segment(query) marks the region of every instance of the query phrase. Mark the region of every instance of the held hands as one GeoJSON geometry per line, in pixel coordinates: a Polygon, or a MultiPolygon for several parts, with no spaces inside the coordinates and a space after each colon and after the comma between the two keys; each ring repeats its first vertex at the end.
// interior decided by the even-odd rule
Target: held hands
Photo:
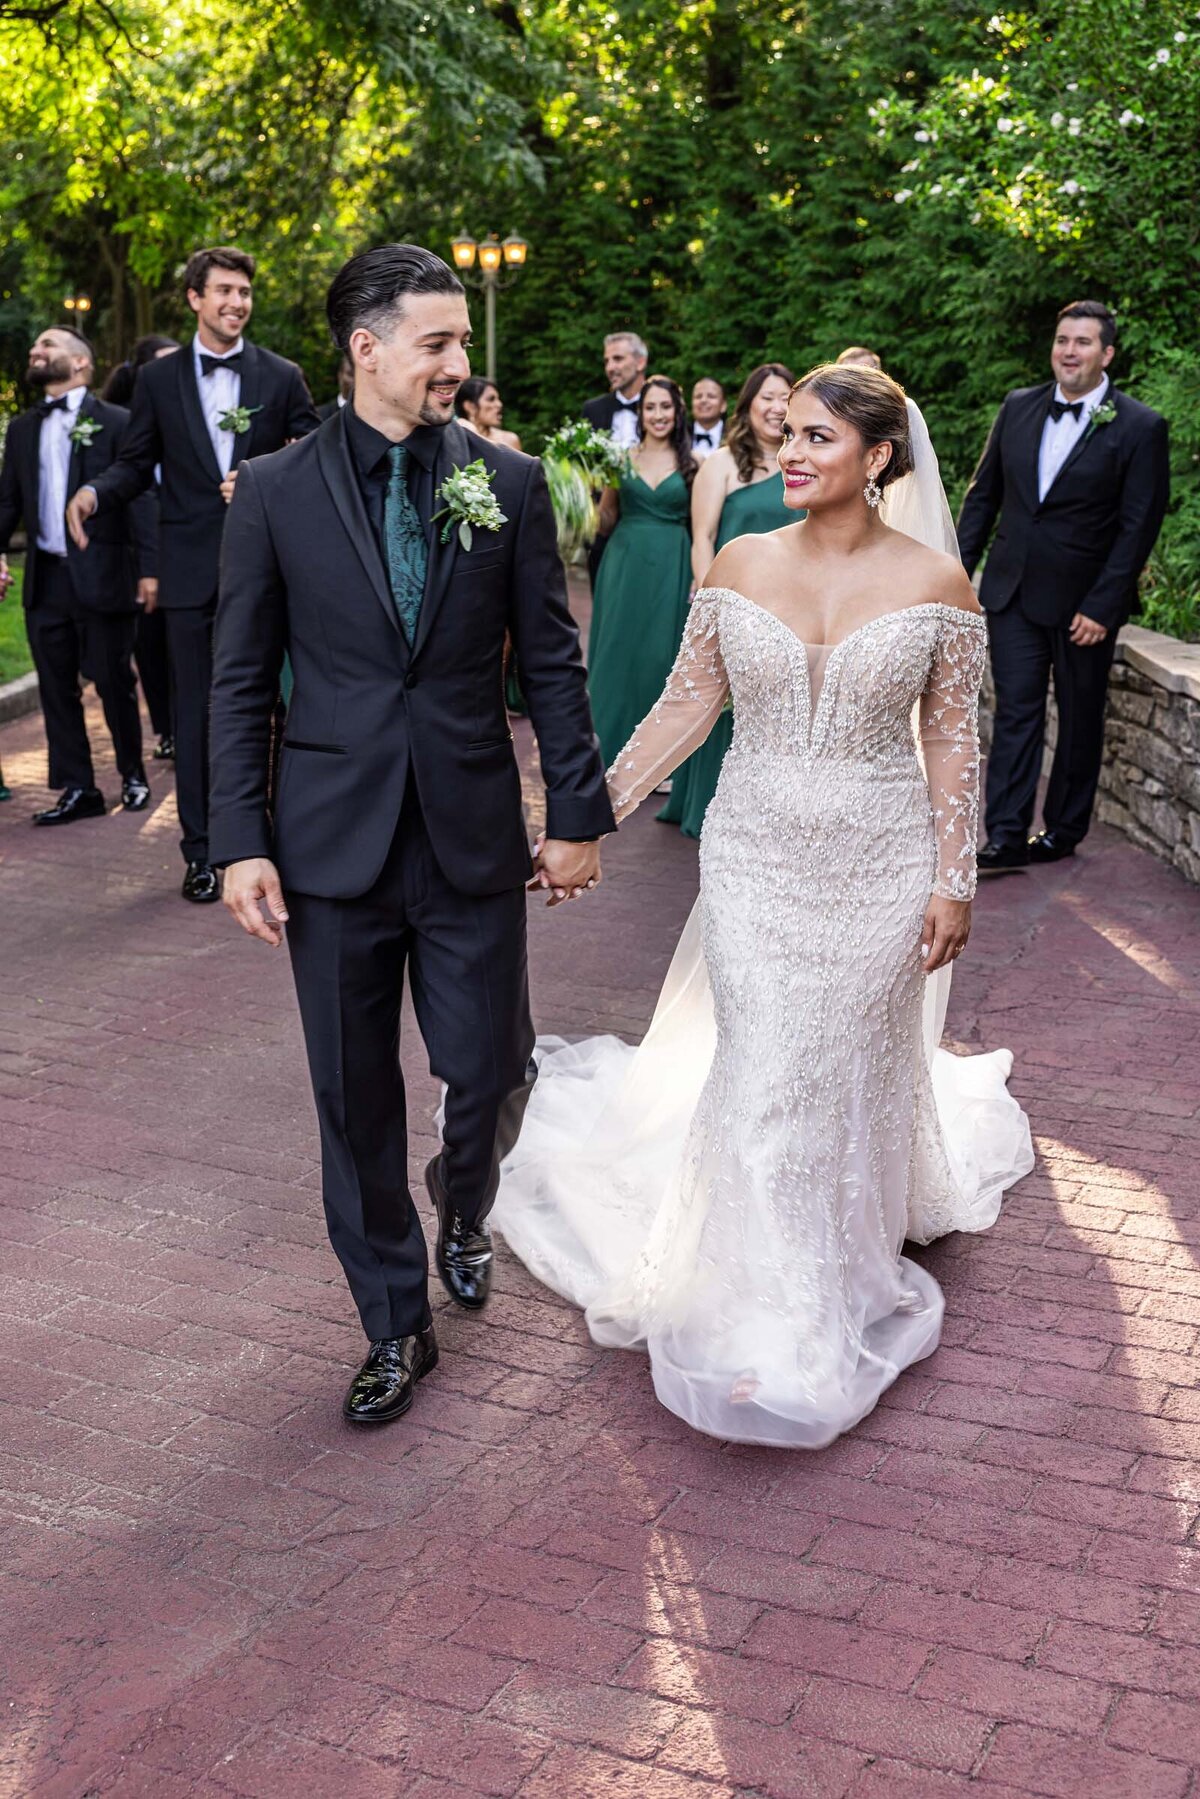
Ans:
{"type": "Polygon", "coordinates": [[[567,899],[576,899],[585,891],[593,890],[601,882],[600,851],[598,841],[579,843],[540,837],[534,847],[534,877],[527,885],[527,891],[548,890],[547,906],[555,906],[567,899]]]}
{"type": "Polygon", "coordinates": [[[0,555],[0,601],[4,598],[10,586],[14,585],[15,579],[9,568],[6,555],[0,555]]]}
{"type": "Polygon", "coordinates": [[[157,610],[158,602],[158,580],[154,577],[141,577],[137,585],[137,604],[143,608],[146,615],[150,615],[157,610]]]}
{"type": "Polygon", "coordinates": [[[287,922],[288,915],[277,870],[268,858],[252,858],[233,863],[225,870],[222,896],[224,904],[245,931],[277,948],[283,940],[282,926],[287,922]]]}
{"type": "Polygon", "coordinates": [[[930,900],[923,922],[921,940],[921,954],[924,961],[924,973],[929,974],[944,966],[958,956],[968,941],[971,925],[971,903],[934,895],[930,900]]]}
{"type": "Polygon", "coordinates": [[[238,466],[231,468],[220,484],[220,494],[227,505],[231,502],[233,495],[238,472],[238,466]]]}
{"type": "Polygon", "coordinates": [[[96,513],[98,503],[95,493],[88,487],[82,487],[72,498],[67,505],[66,516],[67,527],[74,542],[79,549],[84,550],[88,549],[89,539],[85,527],[85,521],[96,513]]]}
{"type": "Polygon", "coordinates": [[[1072,619],[1069,629],[1069,638],[1072,643],[1081,647],[1091,647],[1103,641],[1108,634],[1106,628],[1082,613],[1076,613],[1072,619]]]}

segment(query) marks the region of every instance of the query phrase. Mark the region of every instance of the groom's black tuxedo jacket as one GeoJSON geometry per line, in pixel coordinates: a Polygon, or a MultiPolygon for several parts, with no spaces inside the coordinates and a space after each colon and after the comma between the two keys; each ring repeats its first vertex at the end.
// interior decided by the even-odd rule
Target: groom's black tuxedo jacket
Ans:
{"type": "MultiPolygon", "coordinates": [[[[198,390],[192,344],[175,354],[147,363],[140,371],[134,392],[131,423],[116,464],[93,482],[99,503],[98,519],[114,503],[126,502],[153,487],[156,467],[161,466],[159,604],[165,608],[201,607],[212,602],[217,594],[220,546],[228,508],[220,493],[221,473],[208,431],[198,390]]],[[[233,467],[249,457],[271,452],[317,428],[317,415],[298,366],[250,341],[244,341],[240,366],[240,405],[254,412],[248,434],[234,440],[233,467]]]]}
{"type": "Polygon", "coordinates": [[[1078,611],[1113,631],[1127,620],[1136,602],[1138,579],[1158,535],[1169,496],[1167,421],[1110,385],[1106,398],[1115,402],[1116,416],[1110,423],[1082,433],[1043,500],[1039,500],[1038,454],[1055,383],[1010,392],[1003,402],[965,498],[958,523],[959,550],[968,574],[974,571],[998,518],[999,526],[981,578],[980,599],[986,610],[1002,611],[1020,590],[1021,608],[1033,622],[1063,628],[1078,611]]]}
{"type": "MultiPolygon", "coordinates": [[[[114,613],[136,611],[136,579],[156,574],[157,517],[153,497],[149,495],[129,506],[122,505],[91,521],[89,549],[82,553],[66,534],[67,568],[76,602],[90,612],[114,613]]],[[[3,467],[0,471],[0,552],[6,551],[14,531],[23,521],[27,542],[22,600],[27,608],[36,608],[40,592],[42,555],[37,542],[39,523],[40,439],[45,415],[36,406],[13,419],[7,431],[3,467]]],[[[91,419],[99,426],[90,443],[71,446],[66,497],[72,498],[81,485],[95,481],[123,451],[130,424],[130,412],[88,393],[81,403],[76,421],[91,419]]]]}
{"type": "Polygon", "coordinates": [[[481,458],[494,473],[493,491],[507,522],[495,533],[475,528],[470,551],[435,529],[415,643],[404,637],[348,444],[343,411],[298,445],[243,465],[226,526],[215,640],[211,722],[210,851],[217,864],[258,856],[275,858],[286,890],[348,899],[367,892],[384,867],[411,774],[436,859],[453,887],[476,896],[519,887],[531,871],[519,776],[504,704],[503,662],[506,631],[512,634],[546,783],[546,834],[558,838],[590,839],[615,829],[589,709],[576,627],[571,619],[545,478],[538,461],[450,425],[441,433],[433,475],[435,490],[455,468],[481,458]],[[287,650],[294,676],[273,819],[268,816],[270,735],[281,657],[287,650]]]}

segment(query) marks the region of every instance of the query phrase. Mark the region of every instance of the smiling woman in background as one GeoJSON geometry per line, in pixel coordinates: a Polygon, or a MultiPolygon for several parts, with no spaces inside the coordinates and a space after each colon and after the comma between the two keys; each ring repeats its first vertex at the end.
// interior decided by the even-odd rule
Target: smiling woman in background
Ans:
{"type": "Polygon", "coordinates": [[[513,449],[520,450],[521,444],[518,435],[502,428],[504,407],[495,382],[485,377],[471,376],[459,386],[455,402],[455,413],[475,434],[513,449]]]}
{"type": "Polygon", "coordinates": [[[595,727],[606,764],[613,760],[662,687],[678,650],[687,616],[691,581],[689,518],[690,495],[697,468],[683,393],[671,378],[656,374],[648,380],[639,395],[636,442],[619,489],[606,489],[601,501],[601,530],[610,538],[597,576],[588,654],[588,683],[595,727]]]}
{"type": "MultiPolygon", "coordinates": [[[[793,376],[783,364],[767,363],[753,370],[742,386],[723,445],[706,458],[694,487],[692,501],[692,568],[695,587],[701,586],[717,553],[735,537],[772,531],[794,521],[796,514],[785,505],[783,478],[777,461],[793,376]]],[[[669,801],[658,815],[661,821],[679,823],[685,836],[699,837],[704,815],[715,791],[723,760],[732,738],[732,712],[722,714],[699,749],[675,774],[669,801]]]]}

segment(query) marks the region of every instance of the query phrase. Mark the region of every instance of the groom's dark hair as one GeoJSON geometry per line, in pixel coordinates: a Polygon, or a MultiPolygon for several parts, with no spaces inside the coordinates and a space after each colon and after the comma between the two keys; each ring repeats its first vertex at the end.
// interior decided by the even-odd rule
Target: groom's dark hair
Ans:
{"type": "Polygon", "coordinates": [[[1082,300],[1070,303],[1062,308],[1057,315],[1056,325],[1065,318],[1098,320],[1102,348],[1107,348],[1116,342],[1117,321],[1110,308],[1102,302],[1091,300],[1082,300]]]}
{"type": "Polygon", "coordinates": [[[387,244],[358,253],[342,266],[331,284],[326,303],[327,318],[335,346],[346,356],[352,331],[363,327],[385,337],[390,323],[402,308],[405,297],[411,294],[462,294],[466,290],[457,275],[441,258],[417,245],[387,244]]]}

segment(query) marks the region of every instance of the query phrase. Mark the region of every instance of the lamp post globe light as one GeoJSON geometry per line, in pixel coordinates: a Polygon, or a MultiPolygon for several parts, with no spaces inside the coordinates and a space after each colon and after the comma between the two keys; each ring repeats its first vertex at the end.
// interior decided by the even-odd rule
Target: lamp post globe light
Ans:
{"type": "Polygon", "coordinates": [[[86,293],[72,293],[65,297],[63,303],[64,309],[72,315],[72,319],[81,322],[85,321],[92,306],[92,301],[86,293]]]}
{"type": "Polygon", "coordinates": [[[495,320],[497,291],[510,285],[516,273],[526,265],[529,251],[528,243],[518,236],[511,236],[501,242],[494,232],[479,242],[466,234],[452,240],[452,251],[455,267],[468,285],[483,289],[485,300],[485,340],[486,375],[489,381],[496,381],[496,333],[495,320]],[[512,274],[506,277],[503,270],[511,270],[512,274]]]}

